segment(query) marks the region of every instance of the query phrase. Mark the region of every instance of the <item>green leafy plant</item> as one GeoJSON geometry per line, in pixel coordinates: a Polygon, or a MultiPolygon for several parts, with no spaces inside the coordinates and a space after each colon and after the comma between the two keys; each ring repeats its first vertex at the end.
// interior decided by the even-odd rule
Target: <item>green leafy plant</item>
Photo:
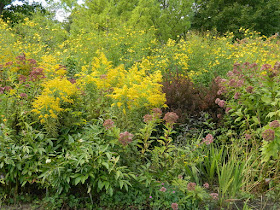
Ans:
{"type": "Polygon", "coordinates": [[[124,187],[127,191],[129,186],[131,186],[130,181],[131,178],[135,178],[135,175],[125,166],[119,165],[120,156],[113,150],[118,140],[107,142],[103,139],[100,138],[100,133],[98,125],[92,125],[89,131],[94,133],[90,136],[77,136],[80,138],[71,137],[72,141],[71,141],[69,149],[57,154],[53,159],[49,159],[49,164],[46,165],[43,173],[39,177],[51,187],[57,188],[58,192],[68,192],[71,186],[80,185],[86,185],[87,192],[90,196],[96,192],[104,191],[112,196],[116,188],[122,189],[124,187]]]}

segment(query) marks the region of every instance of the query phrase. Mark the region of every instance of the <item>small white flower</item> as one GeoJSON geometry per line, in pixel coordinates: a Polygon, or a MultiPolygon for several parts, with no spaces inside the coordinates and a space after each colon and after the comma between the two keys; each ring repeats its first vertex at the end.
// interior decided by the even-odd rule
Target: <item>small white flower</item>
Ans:
{"type": "Polygon", "coordinates": [[[46,162],[46,163],[50,163],[51,161],[51,159],[47,159],[46,162]]]}

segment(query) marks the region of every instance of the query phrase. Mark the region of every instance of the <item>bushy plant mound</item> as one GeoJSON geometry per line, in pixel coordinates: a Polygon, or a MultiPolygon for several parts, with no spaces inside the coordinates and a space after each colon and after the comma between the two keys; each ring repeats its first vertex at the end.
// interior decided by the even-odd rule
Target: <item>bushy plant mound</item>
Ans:
{"type": "Polygon", "coordinates": [[[183,209],[210,209],[230,207],[237,199],[245,209],[249,206],[251,197],[263,194],[272,200],[279,197],[279,126],[279,65],[280,57],[278,36],[262,37],[256,33],[241,29],[245,39],[233,41],[233,35],[217,36],[210,33],[200,34],[190,32],[180,39],[161,42],[156,39],[158,32],[153,28],[145,30],[121,26],[108,29],[101,27],[86,28],[77,33],[77,28],[65,29],[50,19],[35,15],[30,19],[25,19],[12,28],[0,18],[0,202],[0,206],[40,198],[39,204],[40,208],[82,208],[183,209]]]}

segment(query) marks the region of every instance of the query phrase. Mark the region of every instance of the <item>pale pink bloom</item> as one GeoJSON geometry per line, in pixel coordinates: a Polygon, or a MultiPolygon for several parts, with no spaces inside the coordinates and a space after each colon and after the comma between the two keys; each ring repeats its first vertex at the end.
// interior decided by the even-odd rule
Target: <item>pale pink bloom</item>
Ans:
{"type": "Polygon", "coordinates": [[[197,183],[191,182],[189,184],[188,182],[187,188],[190,192],[191,191],[195,190],[196,184],[197,183]]]}
{"type": "Polygon", "coordinates": [[[103,126],[106,127],[104,128],[108,130],[114,126],[114,123],[112,119],[106,119],[103,124],[103,126]]]}
{"type": "Polygon", "coordinates": [[[273,120],[275,121],[270,122],[269,126],[273,128],[275,128],[280,127],[280,124],[278,120],[273,120]]]}
{"type": "Polygon", "coordinates": [[[246,133],[245,135],[245,139],[248,140],[250,140],[252,138],[251,135],[246,133]]]}
{"type": "Polygon", "coordinates": [[[178,118],[179,118],[177,114],[173,112],[167,112],[164,117],[163,120],[167,121],[165,122],[171,124],[172,124],[176,122],[178,118]]]}
{"type": "Polygon", "coordinates": [[[275,137],[275,131],[271,129],[266,129],[268,130],[265,130],[262,134],[263,139],[266,141],[273,141],[275,137]]]}
{"type": "Polygon", "coordinates": [[[226,104],[227,103],[223,100],[220,100],[218,104],[222,109],[226,104]]]}
{"type": "Polygon", "coordinates": [[[206,134],[208,135],[204,138],[203,139],[203,143],[205,143],[207,145],[211,144],[213,141],[213,136],[210,134],[206,134]]]}
{"type": "Polygon", "coordinates": [[[208,189],[209,188],[209,184],[208,183],[204,183],[203,186],[204,188],[208,189]]]}
{"type": "Polygon", "coordinates": [[[242,94],[238,92],[236,92],[234,96],[235,101],[236,100],[240,98],[238,97],[242,94]]]}
{"type": "Polygon", "coordinates": [[[164,187],[163,187],[158,191],[165,192],[166,192],[166,188],[164,187]]]}
{"type": "Polygon", "coordinates": [[[215,103],[217,104],[222,100],[220,98],[216,98],[215,103]]]}
{"type": "Polygon", "coordinates": [[[246,89],[246,92],[251,93],[253,92],[253,87],[252,86],[248,86],[246,89]]]}
{"type": "Polygon", "coordinates": [[[172,209],[174,210],[178,210],[178,204],[176,203],[172,203],[171,206],[172,209]]]}
{"type": "Polygon", "coordinates": [[[211,199],[218,200],[218,194],[216,193],[212,193],[209,195],[213,198],[211,199]]]}
{"type": "Polygon", "coordinates": [[[119,142],[123,145],[125,146],[126,145],[132,142],[132,139],[134,135],[126,131],[122,133],[120,133],[119,138],[119,142]]]}

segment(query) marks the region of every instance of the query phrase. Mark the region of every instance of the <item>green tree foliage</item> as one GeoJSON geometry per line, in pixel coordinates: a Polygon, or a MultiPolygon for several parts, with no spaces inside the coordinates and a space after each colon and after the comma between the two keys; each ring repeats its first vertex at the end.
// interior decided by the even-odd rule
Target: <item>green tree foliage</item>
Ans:
{"type": "Polygon", "coordinates": [[[71,29],[78,30],[81,26],[90,30],[96,28],[103,31],[108,31],[117,26],[133,27],[132,28],[147,30],[152,27],[156,29],[158,37],[162,40],[166,40],[169,38],[176,38],[176,36],[184,34],[190,27],[190,18],[192,14],[191,5],[192,7],[193,0],[136,0],[129,1],[125,0],[98,0],[94,1],[88,0],[83,5],[75,7],[70,17],[72,24],[71,29]]]}
{"type": "Polygon", "coordinates": [[[22,22],[24,19],[24,18],[28,17],[30,18],[34,13],[38,13],[39,12],[43,14],[45,14],[47,13],[46,9],[41,6],[43,5],[36,3],[32,3],[34,4],[30,5],[26,2],[22,5],[12,5],[4,9],[3,14],[2,12],[2,17],[5,21],[10,20],[13,26],[16,23],[22,22]]]}
{"type": "Polygon", "coordinates": [[[190,27],[191,24],[190,19],[192,16],[192,12],[191,7],[193,3],[193,1],[187,0],[159,0],[161,8],[161,15],[159,19],[158,20],[158,27],[160,34],[163,39],[171,38],[175,38],[177,34],[178,35],[181,35],[186,33],[190,27]]]}
{"type": "MultiPolygon", "coordinates": [[[[5,7],[8,5],[9,5],[14,1],[12,0],[1,0],[0,3],[0,14],[1,16],[3,12],[5,7]]],[[[24,0],[20,0],[22,1],[24,0]]]]}
{"type": "Polygon", "coordinates": [[[237,33],[238,29],[242,27],[247,29],[248,28],[252,29],[256,31],[260,32],[265,35],[271,35],[280,31],[280,21],[279,17],[280,13],[280,0],[236,0],[232,1],[218,0],[196,0],[194,6],[194,16],[192,22],[192,28],[199,30],[208,30],[217,29],[218,32],[223,33],[229,31],[237,33]]]}

